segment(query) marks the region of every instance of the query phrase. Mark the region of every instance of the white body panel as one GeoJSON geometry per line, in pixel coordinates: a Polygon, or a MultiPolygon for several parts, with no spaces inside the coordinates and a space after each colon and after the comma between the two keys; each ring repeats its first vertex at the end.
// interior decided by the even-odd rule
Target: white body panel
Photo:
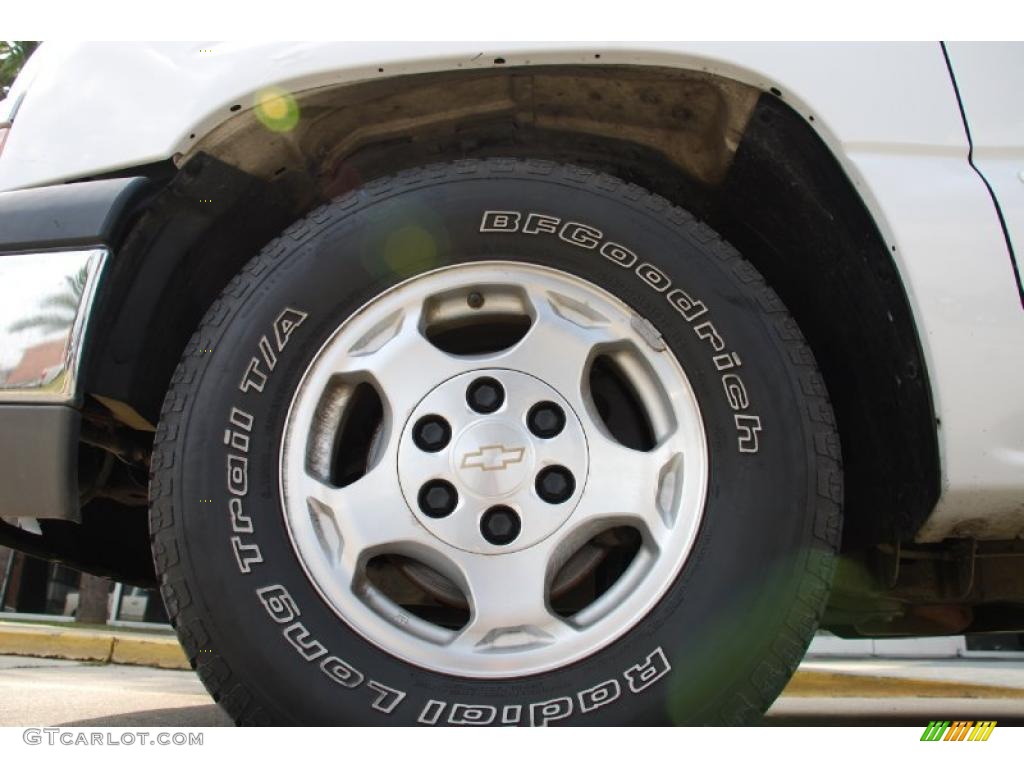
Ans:
{"type": "MultiPolygon", "coordinates": [[[[953,86],[939,44],[485,44],[261,44],[179,43],[44,45],[26,78],[19,79],[10,98],[26,92],[0,163],[0,190],[40,185],[169,158],[185,152],[208,131],[231,116],[231,105],[251,106],[254,92],[271,83],[296,92],[330,83],[353,82],[419,72],[564,63],[657,65],[709,71],[764,88],[777,87],[786,101],[809,118],[861,193],[892,251],[918,325],[933,390],[942,458],[942,498],[919,538],[931,541],[955,534],[997,538],[1024,535],[1024,313],[997,213],[983,182],[967,162],[968,144],[953,86]]],[[[1022,132],[999,131],[997,104],[983,93],[978,102],[975,155],[1005,189],[1018,233],[1024,193],[1007,178],[1021,157],[1022,132]]],[[[966,80],[997,79],[1007,87],[1020,86],[1021,69],[990,71],[1021,58],[1019,50],[977,62],[966,80]]],[[[968,49],[954,48],[954,58],[970,59],[968,49]]]]}
{"type": "Polygon", "coordinates": [[[1011,77],[999,77],[993,73],[1024,73],[1024,44],[949,43],[947,49],[955,74],[974,146],[973,161],[986,178],[1000,202],[1002,213],[1018,259],[1024,254],[1024,102],[1020,84],[1011,77]]]}

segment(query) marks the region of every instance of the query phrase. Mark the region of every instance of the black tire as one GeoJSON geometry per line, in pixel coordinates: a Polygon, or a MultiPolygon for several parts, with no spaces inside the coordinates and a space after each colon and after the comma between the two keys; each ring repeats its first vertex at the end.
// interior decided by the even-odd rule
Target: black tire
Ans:
{"type": "Polygon", "coordinates": [[[154,555],[167,609],[190,660],[214,698],[240,724],[415,724],[442,701],[495,709],[502,721],[566,724],[741,724],[755,722],[782,690],[802,658],[827,601],[840,532],[842,489],[839,443],[827,394],[810,350],[780,300],[753,267],[713,231],[658,196],[600,173],[546,162],[498,159],[435,165],[383,179],[317,209],[265,247],[225,289],[188,345],[164,402],[152,463],[150,520],[154,555]],[[538,262],[577,274],[615,294],[652,322],[687,371],[705,420],[711,473],[702,528],[684,569],[659,604],[627,634],[592,656],[565,668],[521,679],[479,681],[449,677],[409,665],[370,644],[339,620],[311,586],[288,540],[278,494],[277,456],[286,410],[303,369],[333,330],[353,311],[404,277],[434,266],[496,257],[538,262]],[[649,263],[644,273],[552,236],[480,232],[481,210],[540,210],[599,228],[649,263]],[[332,681],[317,662],[305,661],[269,617],[255,590],[284,583],[311,636],[362,674],[351,689],[332,681]],[[734,409],[704,340],[666,298],[665,279],[705,304],[720,336],[740,358],[749,407],[734,409]],[[255,522],[252,534],[232,531],[223,455],[228,415],[236,404],[254,416],[256,425],[248,455],[247,515],[255,522]],[[238,384],[258,345],[285,306],[306,311],[262,392],[241,392],[238,384]],[[381,237],[397,224],[411,221],[430,233],[436,246],[433,257],[387,266],[379,256],[381,237]],[[608,705],[582,712],[580,693],[612,678],[619,679],[622,696],[608,705]],[[668,663],[649,684],[630,686],[629,669],[668,663]],[[238,546],[258,546],[261,559],[243,573],[239,563],[256,552],[238,546]]]}

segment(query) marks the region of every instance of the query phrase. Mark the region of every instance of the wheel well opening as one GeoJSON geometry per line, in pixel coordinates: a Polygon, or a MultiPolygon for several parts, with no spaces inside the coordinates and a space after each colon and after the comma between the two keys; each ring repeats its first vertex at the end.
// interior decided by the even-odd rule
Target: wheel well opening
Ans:
{"type": "Polygon", "coordinates": [[[300,95],[303,133],[288,138],[269,134],[244,110],[202,141],[127,234],[97,299],[93,341],[84,370],[87,392],[130,407],[144,430],[154,426],[168,382],[188,339],[218,295],[252,255],[316,205],[376,178],[431,162],[490,156],[526,156],[573,163],[603,171],[650,189],[707,221],[763,273],[794,315],[817,358],[832,400],[842,441],[846,491],[845,550],[912,537],[939,497],[939,468],[934,416],[923,358],[908,303],[888,247],[849,179],[811,126],[780,99],[736,82],[703,74],[636,67],[573,67],[409,77],[300,95]]]}

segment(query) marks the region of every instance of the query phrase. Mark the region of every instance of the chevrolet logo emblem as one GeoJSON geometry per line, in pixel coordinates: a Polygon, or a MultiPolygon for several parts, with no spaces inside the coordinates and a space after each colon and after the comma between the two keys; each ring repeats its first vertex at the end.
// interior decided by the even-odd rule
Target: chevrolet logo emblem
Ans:
{"type": "Polygon", "coordinates": [[[479,468],[485,471],[505,470],[509,465],[521,462],[526,449],[522,447],[514,448],[507,448],[502,445],[489,445],[480,447],[477,451],[467,453],[462,457],[461,468],[479,468]]]}

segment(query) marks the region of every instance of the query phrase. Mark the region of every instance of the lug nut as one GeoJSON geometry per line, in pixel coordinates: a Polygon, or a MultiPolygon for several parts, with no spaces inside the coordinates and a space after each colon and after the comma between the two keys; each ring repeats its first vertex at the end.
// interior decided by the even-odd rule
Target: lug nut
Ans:
{"type": "Polygon", "coordinates": [[[565,466],[555,465],[544,468],[537,476],[535,484],[536,491],[542,500],[552,504],[559,504],[565,502],[573,495],[575,488],[575,481],[571,472],[565,466]]]}
{"type": "Polygon", "coordinates": [[[458,493],[452,484],[444,480],[437,479],[429,481],[422,486],[418,495],[418,501],[420,508],[425,515],[434,518],[444,517],[452,513],[458,502],[458,493]]]}
{"type": "Polygon", "coordinates": [[[481,518],[481,533],[488,542],[495,545],[507,545],[516,539],[521,530],[521,522],[517,513],[508,506],[498,505],[488,509],[481,518]]]}
{"type": "Polygon", "coordinates": [[[451,439],[451,428],[447,421],[440,416],[432,414],[421,417],[415,424],[413,428],[413,440],[417,447],[426,452],[437,452],[443,449],[451,439]]]}
{"type": "Polygon", "coordinates": [[[474,380],[467,389],[466,398],[469,405],[474,411],[484,414],[492,413],[498,410],[504,401],[505,395],[502,385],[495,379],[491,377],[481,377],[474,380]]]}
{"type": "Polygon", "coordinates": [[[534,405],[527,414],[527,424],[531,432],[538,437],[546,439],[554,437],[560,433],[564,427],[566,422],[565,414],[562,408],[554,402],[543,401],[534,405]]]}

